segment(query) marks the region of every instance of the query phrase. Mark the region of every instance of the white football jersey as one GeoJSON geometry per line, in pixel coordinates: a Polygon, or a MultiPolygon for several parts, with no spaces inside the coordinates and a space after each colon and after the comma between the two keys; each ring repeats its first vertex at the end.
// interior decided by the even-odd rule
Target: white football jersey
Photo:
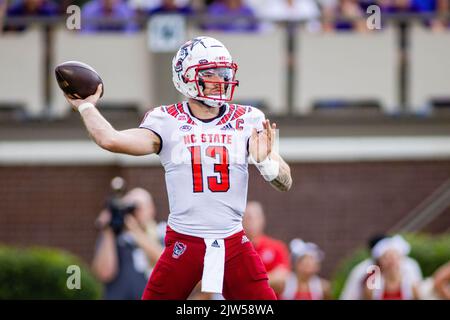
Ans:
{"type": "Polygon", "coordinates": [[[187,102],[182,102],[173,105],[157,107],[146,114],[140,126],[156,133],[161,139],[160,159],[165,170],[165,177],[170,209],[168,224],[175,231],[184,234],[205,238],[224,238],[242,230],[242,217],[246,208],[248,181],[248,142],[253,128],[262,131],[262,124],[265,119],[264,114],[254,107],[231,104],[225,104],[217,118],[206,120],[201,120],[194,117],[191,112],[187,102]]]}

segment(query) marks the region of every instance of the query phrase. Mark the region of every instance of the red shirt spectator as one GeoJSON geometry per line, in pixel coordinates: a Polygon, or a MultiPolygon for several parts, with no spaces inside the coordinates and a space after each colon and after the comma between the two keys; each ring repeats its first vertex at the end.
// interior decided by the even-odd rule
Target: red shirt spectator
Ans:
{"type": "Polygon", "coordinates": [[[255,201],[251,201],[247,205],[243,220],[244,227],[246,234],[252,242],[257,252],[260,256],[265,266],[269,279],[269,284],[275,292],[278,298],[279,298],[284,289],[285,284],[290,271],[290,264],[289,251],[286,245],[282,242],[272,238],[264,234],[265,220],[263,209],[261,204],[255,201]]]}
{"type": "Polygon", "coordinates": [[[287,247],[283,242],[270,237],[266,235],[261,235],[252,241],[256,250],[260,256],[266,268],[267,272],[270,272],[279,266],[285,267],[286,269],[290,269],[290,264],[289,253],[287,247]]]}

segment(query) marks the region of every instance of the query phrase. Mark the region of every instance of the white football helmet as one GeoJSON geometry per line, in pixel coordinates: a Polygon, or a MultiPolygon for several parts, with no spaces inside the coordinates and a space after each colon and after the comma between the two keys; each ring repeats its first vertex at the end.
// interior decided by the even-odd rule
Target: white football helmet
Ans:
{"type": "Polygon", "coordinates": [[[187,42],[179,49],[172,62],[173,82],[177,90],[187,97],[202,101],[207,105],[213,107],[219,107],[225,103],[232,100],[235,88],[239,83],[235,78],[237,68],[237,64],[233,62],[229,52],[222,43],[212,37],[201,36],[193,39],[187,42]],[[211,94],[205,94],[204,90],[206,82],[215,84],[211,94]]]}

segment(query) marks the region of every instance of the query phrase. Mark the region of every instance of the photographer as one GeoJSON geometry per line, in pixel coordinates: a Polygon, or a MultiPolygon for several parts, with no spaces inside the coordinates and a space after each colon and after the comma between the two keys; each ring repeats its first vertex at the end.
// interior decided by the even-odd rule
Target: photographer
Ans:
{"type": "Polygon", "coordinates": [[[163,249],[161,243],[162,235],[158,234],[159,227],[155,221],[155,207],[151,195],[145,190],[141,188],[134,188],[123,197],[116,195],[109,200],[107,208],[101,212],[96,222],[96,226],[101,230],[98,240],[92,264],[93,273],[105,284],[104,299],[140,299],[151,271],[151,267],[156,263],[163,249]]]}

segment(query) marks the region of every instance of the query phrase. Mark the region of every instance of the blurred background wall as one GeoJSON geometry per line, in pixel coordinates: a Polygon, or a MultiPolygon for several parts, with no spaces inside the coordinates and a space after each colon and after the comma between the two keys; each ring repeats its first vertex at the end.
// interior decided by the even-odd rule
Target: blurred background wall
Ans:
{"type": "MultiPolygon", "coordinates": [[[[450,201],[448,181],[450,177],[450,31],[448,23],[448,8],[439,0],[431,10],[412,7],[382,7],[382,29],[367,30],[365,9],[378,1],[309,1],[318,8],[295,16],[272,17],[261,14],[262,2],[248,0],[244,5],[253,6],[254,15],[244,17],[249,30],[209,27],[206,19],[220,20],[220,16],[209,10],[214,1],[179,1],[177,9],[190,4],[193,11],[187,16],[181,10],[185,29],[166,29],[168,47],[171,42],[170,32],[180,32],[182,41],[199,34],[214,35],[228,47],[239,65],[238,78],[242,81],[236,96],[236,102],[251,104],[261,108],[280,128],[280,151],[291,165],[295,185],[289,193],[278,193],[262,180],[254,169],[250,168],[249,199],[262,201],[267,215],[267,233],[287,242],[295,237],[315,242],[325,250],[324,274],[330,277],[340,259],[378,232],[418,231],[438,234],[450,232],[450,201]]],[[[89,139],[77,114],[71,111],[53,78],[53,66],[67,60],[80,60],[93,66],[104,79],[105,96],[98,108],[117,129],[135,128],[146,111],[160,104],[169,104],[181,99],[171,84],[171,60],[174,50],[156,51],[151,45],[151,39],[162,36],[147,24],[157,15],[146,15],[134,31],[88,32],[67,29],[65,7],[72,1],[67,1],[54,14],[25,17],[3,10],[4,30],[0,38],[0,242],[8,244],[57,246],[71,251],[89,262],[93,253],[96,235],[94,220],[104,205],[112,177],[120,175],[126,179],[130,187],[141,186],[148,189],[155,198],[159,221],[167,219],[168,207],[163,170],[156,158],[119,157],[98,149],[89,139]]],[[[229,27],[236,20],[224,17],[229,27]]]]}

